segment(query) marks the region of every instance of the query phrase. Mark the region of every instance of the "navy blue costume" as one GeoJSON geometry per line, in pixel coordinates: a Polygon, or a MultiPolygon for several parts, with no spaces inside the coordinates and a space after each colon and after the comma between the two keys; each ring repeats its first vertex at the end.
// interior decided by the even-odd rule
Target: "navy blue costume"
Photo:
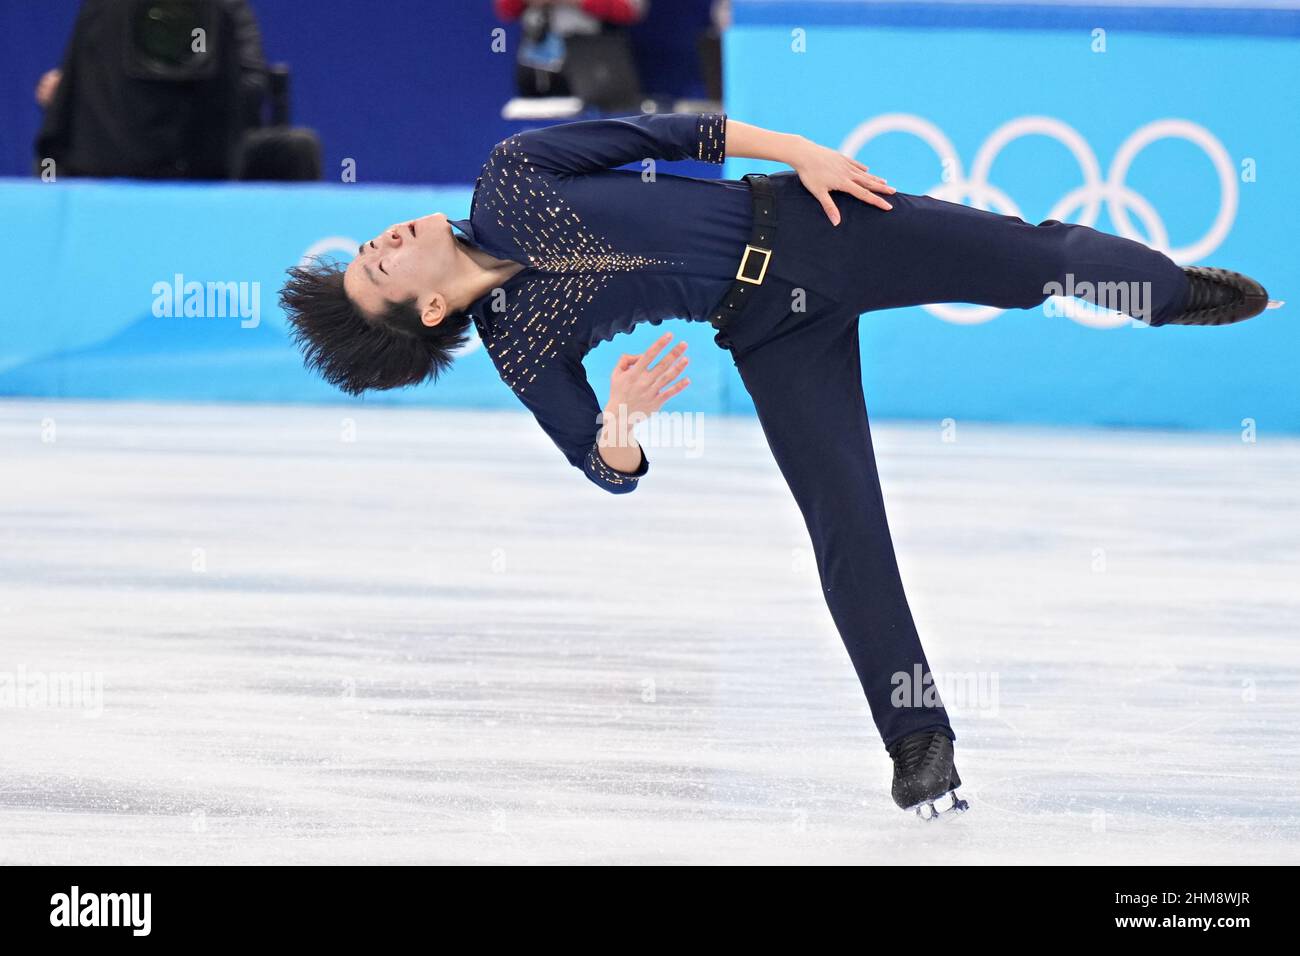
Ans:
{"type": "MultiPolygon", "coordinates": [[[[766,439],[807,523],[826,601],[863,687],[885,746],[921,729],[939,728],[956,740],[938,696],[907,690],[914,675],[930,673],[906,599],[888,527],[862,388],[857,322],[864,311],[939,302],[965,302],[1009,308],[1033,308],[1045,301],[1047,283],[1148,282],[1152,325],[1182,310],[1188,280],[1170,259],[1140,244],[1077,225],[1051,221],[1038,225],[922,196],[894,193],[887,212],[839,191],[831,194],[842,216],[836,227],[793,171],[771,175],[779,225],[764,281],[717,342],[727,348],[754,403],[766,439]]],[[[645,453],[636,472],[619,472],[602,461],[597,446],[601,409],[581,361],[593,346],[641,322],[659,323],[669,318],[706,322],[733,283],[752,224],[751,189],[743,180],[710,180],[665,174],[648,162],[688,159],[722,163],[726,156],[725,113],[676,113],[574,122],[515,134],[495,146],[476,183],[469,219],[451,222],[466,238],[495,257],[525,266],[467,310],[497,370],[570,462],[594,483],[613,493],[631,492],[649,468],[645,453]]]]}

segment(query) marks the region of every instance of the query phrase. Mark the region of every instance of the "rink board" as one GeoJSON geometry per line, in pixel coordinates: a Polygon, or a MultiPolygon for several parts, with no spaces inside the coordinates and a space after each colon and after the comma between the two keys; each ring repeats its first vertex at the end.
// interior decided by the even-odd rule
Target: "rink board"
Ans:
{"type": "MultiPolygon", "coordinates": [[[[727,43],[727,107],[732,117],[802,134],[856,154],[902,190],[937,193],[968,187],[962,199],[1039,221],[1057,214],[1168,246],[1183,261],[1233,266],[1261,277],[1279,299],[1300,295],[1292,220],[1278,211],[1300,209],[1300,126],[1291,121],[1300,84],[1300,52],[1294,11],[1249,12],[1101,9],[964,8],[948,17],[929,4],[739,3],[727,43]]],[[[174,185],[0,181],[0,217],[23,246],[0,267],[7,298],[0,350],[0,395],[196,400],[354,402],[306,375],[287,338],[275,297],[285,269],[310,250],[346,252],[385,224],[436,210],[466,216],[471,192],[465,187],[174,185]],[[158,316],[155,288],[180,281],[239,283],[258,304],[257,318],[158,316]]],[[[1029,312],[910,309],[868,315],[861,323],[867,405],[875,417],[1300,432],[1300,394],[1292,375],[1300,337],[1293,305],[1231,329],[1151,329],[1093,318],[1029,312]]],[[[681,411],[753,413],[728,354],[716,349],[708,326],[668,324],[692,345],[691,387],[676,404],[681,411]]],[[[439,387],[368,396],[363,402],[517,409],[476,340],[439,387]]],[[[661,330],[648,328],[599,347],[586,362],[598,395],[619,352],[644,347],[661,330]]],[[[724,172],[732,178],[773,164],[730,160],[724,172]]]]}
{"type": "MultiPolygon", "coordinates": [[[[1035,222],[1051,218],[1080,221],[1166,249],[1182,264],[1215,264],[1255,274],[1277,298],[1293,298],[1300,281],[1293,222],[1279,210],[1300,208],[1300,178],[1295,176],[1300,129],[1293,121],[1300,92],[1300,11],[1011,4],[735,1],[735,24],[728,35],[726,89],[729,114],[763,126],[795,131],[855,156],[900,189],[976,204],[1035,222]]],[[[1300,395],[1290,371],[1300,338],[1294,306],[1227,330],[1100,328],[1044,311],[983,314],[962,310],[903,310],[864,318],[861,331],[869,407],[883,416],[1232,428],[1248,417],[1286,431],[1300,430],[1300,395]]],[[[737,161],[736,174],[772,164],[737,161]]]]}

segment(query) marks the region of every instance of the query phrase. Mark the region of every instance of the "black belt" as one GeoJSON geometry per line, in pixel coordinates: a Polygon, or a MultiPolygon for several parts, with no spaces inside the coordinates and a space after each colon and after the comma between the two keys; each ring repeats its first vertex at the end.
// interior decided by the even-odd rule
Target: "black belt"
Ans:
{"type": "Polygon", "coordinates": [[[767,174],[751,173],[742,177],[750,185],[753,205],[753,223],[749,242],[745,247],[733,286],[711,314],[709,321],[718,331],[714,341],[723,348],[730,347],[730,339],[726,332],[727,325],[742,311],[763,281],[771,258],[773,242],[777,225],[776,204],[772,186],[767,174]]]}

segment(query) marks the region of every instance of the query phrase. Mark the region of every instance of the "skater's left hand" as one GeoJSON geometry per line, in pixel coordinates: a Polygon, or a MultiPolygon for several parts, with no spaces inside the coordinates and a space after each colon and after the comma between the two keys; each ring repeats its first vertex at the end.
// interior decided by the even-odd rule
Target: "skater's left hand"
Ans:
{"type": "Polygon", "coordinates": [[[843,191],[861,200],[888,211],[893,207],[876,193],[893,194],[896,190],[883,179],[868,172],[868,167],[839,152],[808,140],[791,164],[808,192],[818,199],[832,224],[838,226],[840,222],[840,213],[830,195],[831,191],[843,191]]]}

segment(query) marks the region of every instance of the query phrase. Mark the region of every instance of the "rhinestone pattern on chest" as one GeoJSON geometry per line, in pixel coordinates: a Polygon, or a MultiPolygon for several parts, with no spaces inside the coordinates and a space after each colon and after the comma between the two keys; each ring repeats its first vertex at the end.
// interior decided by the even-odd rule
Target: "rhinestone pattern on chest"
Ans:
{"type": "Polygon", "coordinates": [[[484,338],[484,345],[497,364],[502,378],[517,393],[522,393],[546,363],[571,341],[584,311],[617,273],[635,271],[654,265],[685,264],[681,261],[619,252],[601,235],[588,227],[521,149],[516,137],[510,137],[493,150],[479,179],[481,214],[494,218],[498,226],[508,231],[533,268],[542,273],[529,278],[515,294],[502,319],[494,322],[492,333],[484,338]]]}

